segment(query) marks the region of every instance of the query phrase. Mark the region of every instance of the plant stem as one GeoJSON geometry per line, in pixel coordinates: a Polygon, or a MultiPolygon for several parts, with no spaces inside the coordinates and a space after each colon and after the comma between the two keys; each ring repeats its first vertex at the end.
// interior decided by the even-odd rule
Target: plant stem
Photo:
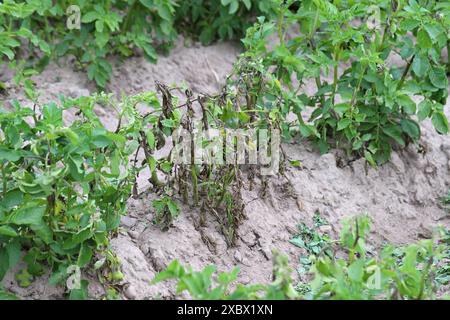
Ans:
{"type": "Polygon", "coordinates": [[[400,90],[403,86],[410,69],[413,62],[415,58],[415,55],[413,55],[411,59],[409,61],[404,71],[400,81],[397,87],[397,90],[400,90]]]}
{"type": "Polygon", "coordinates": [[[196,168],[195,164],[192,164],[191,167],[191,173],[193,184],[193,193],[194,205],[198,205],[199,201],[198,188],[198,180],[196,168]]]}
{"type": "Polygon", "coordinates": [[[6,173],[5,167],[2,163],[1,166],[1,170],[2,176],[3,188],[2,193],[3,191],[3,197],[6,197],[7,190],[7,186],[6,173]]]}
{"type": "Polygon", "coordinates": [[[133,16],[134,16],[134,11],[138,8],[139,4],[139,0],[135,0],[131,7],[130,8],[124,20],[122,29],[122,33],[125,33],[129,31],[129,25],[133,16]]]}
{"type": "Polygon", "coordinates": [[[447,74],[450,74],[450,40],[448,40],[447,43],[447,74]]]}
{"type": "Polygon", "coordinates": [[[362,71],[360,76],[358,80],[357,87],[355,87],[355,89],[353,93],[352,98],[350,105],[350,106],[352,109],[356,101],[356,97],[361,85],[362,81],[367,69],[367,66],[365,66],[362,71]]]}
{"type": "Polygon", "coordinates": [[[427,280],[427,276],[428,274],[433,261],[433,258],[430,258],[427,262],[427,263],[422,275],[422,279],[421,281],[419,294],[417,298],[417,300],[421,300],[422,299],[425,287],[425,283],[427,280]]]}
{"type": "Polygon", "coordinates": [[[151,171],[151,176],[150,181],[153,185],[153,186],[158,188],[159,187],[163,186],[163,183],[159,181],[156,170],[151,170],[150,163],[150,159],[152,156],[151,152],[149,151],[148,146],[146,142],[146,138],[145,133],[142,131],[140,132],[141,136],[140,145],[142,146],[149,170],[151,171]]]}
{"type": "Polygon", "coordinates": [[[333,89],[332,102],[333,106],[335,102],[335,97],[337,89],[338,75],[338,68],[340,53],[340,49],[338,46],[335,51],[335,62],[333,78],[333,89]]]}
{"type": "Polygon", "coordinates": [[[278,20],[278,35],[280,43],[284,48],[285,45],[284,35],[283,31],[284,13],[286,11],[282,10],[284,9],[283,7],[280,11],[279,17],[278,20]]]}

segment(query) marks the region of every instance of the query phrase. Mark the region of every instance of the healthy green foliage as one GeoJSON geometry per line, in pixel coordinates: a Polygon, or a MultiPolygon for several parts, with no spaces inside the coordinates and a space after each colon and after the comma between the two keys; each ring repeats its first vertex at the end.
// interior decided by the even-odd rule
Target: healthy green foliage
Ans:
{"type": "Polygon", "coordinates": [[[294,245],[305,250],[309,255],[300,257],[300,265],[297,271],[301,274],[305,274],[310,268],[313,262],[311,257],[318,255],[322,253],[328,253],[329,248],[331,245],[331,240],[327,234],[320,232],[319,228],[329,224],[322,218],[318,212],[314,216],[314,225],[312,229],[305,224],[301,222],[298,226],[298,232],[289,242],[294,245]]]}
{"type": "Polygon", "coordinates": [[[167,280],[173,279],[177,280],[177,294],[187,291],[193,299],[214,300],[233,300],[256,299],[266,299],[275,300],[296,298],[297,294],[291,284],[290,271],[288,266],[286,257],[274,252],[274,282],[268,285],[257,285],[245,286],[238,283],[233,291],[229,288],[237,279],[239,268],[234,268],[230,273],[224,272],[216,274],[216,266],[208,266],[199,272],[193,271],[191,267],[185,268],[176,260],[171,263],[165,270],[157,274],[152,282],[154,284],[167,280]]]}
{"type": "Polygon", "coordinates": [[[441,233],[440,242],[446,246],[446,249],[443,250],[443,257],[439,264],[437,269],[436,274],[435,280],[438,285],[448,286],[450,283],[450,229],[441,229],[440,231],[441,233]]]}
{"type": "Polygon", "coordinates": [[[0,300],[18,300],[20,299],[16,296],[6,291],[1,288],[0,289],[0,300]]]}
{"type": "Polygon", "coordinates": [[[49,62],[49,58],[55,59],[68,55],[75,55],[77,67],[86,70],[89,79],[95,81],[99,87],[104,88],[112,74],[112,68],[108,58],[112,56],[130,57],[140,51],[149,61],[155,62],[157,58],[157,50],[168,50],[179,32],[197,35],[203,43],[209,43],[217,39],[237,39],[241,37],[257,15],[270,15],[277,3],[273,0],[256,1],[252,0],[179,1],[175,0],[113,0],[91,1],[82,0],[66,1],[46,1],[29,0],[25,1],[7,0],[0,3],[0,60],[5,56],[10,60],[15,59],[19,50],[23,58],[41,68],[49,62]],[[20,40],[27,40],[29,51],[22,50],[20,40]],[[36,56],[34,48],[39,48],[40,53],[36,56]],[[74,6],[80,10],[74,11],[74,6]]]}
{"type": "Polygon", "coordinates": [[[134,179],[133,172],[126,169],[128,163],[127,140],[122,136],[105,129],[93,111],[94,99],[86,97],[75,100],[62,100],[60,106],[50,102],[41,108],[30,109],[14,101],[12,111],[1,110],[0,115],[1,142],[0,147],[0,165],[2,181],[0,203],[0,278],[21,259],[26,262],[28,268],[16,276],[21,286],[28,286],[33,277],[42,275],[48,265],[54,272],[51,283],[61,283],[71,274],[66,271],[71,266],[76,266],[81,269],[89,265],[94,258],[106,257],[97,267],[109,267],[114,273],[118,265],[107,249],[110,235],[119,225],[121,215],[126,212],[125,202],[129,196],[134,179]],[[69,126],[63,125],[63,113],[67,110],[79,105],[79,117],[69,126]],[[21,252],[24,248],[26,254],[22,257],[21,252]]]}
{"type": "Polygon", "coordinates": [[[244,36],[247,29],[252,24],[255,17],[260,16],[268,16],[272,15],[279,3],[275,0],[211,0],[207,1],[203,0],[194,0],[192,1],[181,1],[178,5],[176,11],[176,24],[179,30],[187,33],[191,36],[197,37],[204,44],[208,44],[217,39],[225,40],[226,39],[239,39],[244,36]]]}
{"type": "MultiPolygon", "coordinates": [[[[111,55],[132,56],[138,48],[150,61],[155,61],[157,56],[155,48],[166,45],[175,39],[176,34],[173,24],[175,3],[171,0],[134,0],[88,1],[81,0],[71,1],[19,1],[7,0],[0,4],[0,48],[7,48],[0,51],[7,55],[11,61],[14,57],[14,53],[11,49],[19,46],[15,38],[19,36],[30,40],[31,44],[40,48],[45,55],[57,58],[70,54],[76,56],[78,66],[87,70],[88,78],[95,81],[99,87],[104,87],[111,75],[112,69],[107,59],[111,55]],[[68,10],[70,5],[79,7],[79,13],[68,10]],[[78,29],[77,19],[81,22],[78,29]]],[[[48,63],[47,57],[43,63],[48,63]]]]}
{"type": "MultiPolygon", "coordinates": [[[[321,0],[307,0],[301,2],[299,9],[295,13],[288,9],[290,2],[280,8],[278,21],[265,21],[261,18],[258,24],[248,30],[244,43],[247,50],[243,55],[262,70],[270,70],[283,87],[282,94],[278,88],[257,97],[257,109],[272,111],[271,100],[277,102],[285,137],[289,137],[299,131],[303,137],[311,138],[323,153],[333,146],[344,148],[348,153],[364,157],[371,165],[382,164],[389,161],[393,146],[405,147],[408,143],[415,142],[420,138],[420,128],[418,122],[430,118],[438,133],[448,134],[448,121],[443,111],[448,95],[448,82],[445,69],[442,65],[441,52],[447,45],[449,36],[448,11],[443,11],[444,16],[435,14],[439,3],[431,1],[425,7],[414,0],[406,2],[377,1],[374,8],[369,1],[344,1],[332,2],[321,0]],[[379,12],[380,23],[379,27],[372,27],[367,22],[372,11],[379,12]],[[279,42],[271,47],[267,45],[271,36],[277,36],[279,42]],[[303,119],[307,107],[312,107],[312,112],[308,120],[303,119]],[[392,57],[403,60],[403,65],[389,62],[392,57]],[[293,122],[285,121],[289,114],[295,115],[298,119],[293,122]],[[287,33],[294,28],[299,28],[295,36],[287,33]],[[312,80],[316,88],[305,88],[312,80]],[[413,96],[421,97],[418,105],[413,96]]],[[[256,90],[262,86],[257,83],[251,86],[256,90]]]]}
{"type": "Polygon", "coordinates": [[[436,290],[434,286],[434,280],[437,263],[442,257],[442,251],[449,247],[435,244],[433,240],[425,240],[403,247],[396,248],[391,245],[385,246],[377,256],[372,256],[366,251],[365,239],[369,231],[370,225],[368,217],[357,217],[355,222],[345,221],[341,236],[341,246],[348,254],[346,259],[332,258],[322,255],[317,258],[311,270],[314,274],[314,279],[311,283],[312,292],[308,295],[313,299],[402,299],[425,299],[434,298],[436,290]]]}
{"type": "Polygon", "coordinates": [[[245,286],[237,284],[235,290],[229,290],[229,285],[237,280],[238,269],[234,269],[231,273],[220,273],[217,277],[213,277],[215,267],[209,266],[200,272],[194,272],[191,268],[185,269],[176,260],[164,271],[155,276],[154,283],[169,279],[174,279],[178,281],[177,294],[185,290],[195,299],[311,299],[315,300],[328,299],[354,299],[358,300],[383,299],[434,299],[436,291],[435,281],[448,281],[448,268],[439,268],[439,264],[448,260],[448,254],[449,246],[448,237],[441,237],[442,244],[437,244],[432,240],[425,240],[418,243],[402,247],[396,247],[389,245],[383,248],[379,254],[373,256],[366,250],[365,239],[369,231],[370,223],[367,216],[362,216],[352,220],[348,220],[344,223],[338,248],[333,249],[345,252],[345,258],[337,258],[336,255],[330,256],[321,253],[313,257],[313,265],[309,271],[313,276],[313,280],[307,284],[312,289],[304,295],[293,291],[292,281],[286,259],[278,254],[274,255],[274,266],[275,282],[269,285],[262,284],[245,286]]]}

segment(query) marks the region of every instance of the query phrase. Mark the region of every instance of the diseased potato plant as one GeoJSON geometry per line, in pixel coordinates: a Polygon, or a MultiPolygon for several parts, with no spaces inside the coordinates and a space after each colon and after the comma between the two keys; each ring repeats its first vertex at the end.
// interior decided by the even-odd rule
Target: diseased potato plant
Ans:
{"type": "MultiPolygon", "coordinates": [[[[193,224],[210,250],[216,250],[201,232],[207,223],[214,220],[230,248],[236,244],[240,224],[245,217],[244,186],[247,181],[250,189],[259,181],[259,197],[266,198],[269,178],[260,172],[268,163],[249,164],[250,152],[244,153],[246,163],[203,160],[226,159],[228,150],[238,151],[239,138],[226,139],[226,129],[258,133],[268,130],[267,143],[275,143],[273,132],[281,132],[283,139],[310,138],[322,153],[334,148],[343,148],[350,157],[364,157],[373,167],[389,161],[393,149],[415,144],[421,152],[419,122],[430,119],[438,133],[447,134],[450,128],[443,109],[448,97],[448,58],[442,53],[449,48],[450,6],[448,2],[415,0],[337,1],[313,0],[225,0],[201,1],[151,0],[65,1],[5,0],[0,5],[0,58],[15,70],[14,83],[22,86],[31,106],[13,101],[10,108],[0,110],[0,281],[21,260],[27,266],[16,274],[16,282],[25,288],[50,268],[50,284],[66,284],[69,297],[75,299],[87,298],[87,277],[96,276],[105,286],[106,298],[118,298],[117,285],[123,278],[118,259],[110,249],[109,240],[117,234],[121,217],[127,213],[127,199],[142,197],[137,178],[146,174],[153,197],[147,208],[153,212],[153,223],[166,231],[186,206],[199,208],[193,224]],[[170,87],[157,81],[156,92],[146,92],[117,99],[111,94],[102,93],[76,99],[61,98],[61,102],[41,104],[30,77],[42,70],[51,59],[73,55],[79,68],[86,70],[88,78],[104,88],[113,71],[109,58],[115,56],[128,57],[140,52],[154,62],[158,51],[169,48],[179,32],[206,43],[239,37],[245,32],[243,43],[246,50],[238,58],[221,91],[216,94],[196,94],[184,87],[170,87]],[[117,122],[112,129],[103,125],[94,108],[103,108],[116,112],[117,122]],[[80,8],[80,29],[67,27],[69,4],[80,8]],[[73,273],[84,271],[77,287],[73,286],[73,273]],[[177,161],[179,143],[189,145],[181,151],[184,162],[177,161]],[[195,148],[202,145],[202,160],[196,162],[195,148]],[[221,139],[215,140],[211,132],[216,132],[221,139]],[[165,147],[169,154],[159,155],[165,147]],[[198,138],[197,132],[209,133],[198,138]]],[[[154,282],[177,278],[179,292],[187,290],[192,297],[200,299],[420,299],[435,298],[436,286],[448,283],[449,230],[442,230],[438,245],[431,239],[401,248],[386,246],[377,256],[366,250],[365,239],[369,230],[369,218],[361,217],[344,225],[340,241],[333,241],[316,230],[326,222],[316,213],[314,229],[300,223],[298,234],[289,242],[307,251],[308,256],[301,259],[301,273],[314,279],[294,286],[284,256],[274,254],[274,282],[268,285],[233,286],[238,270],[214,276],[213,266],[196,273],[174,261],[154,282]],[[336,258],[336,252],[342,253],[344,258],[336,258]]],[[[282,146],[264,149],[260,138],[253,148],[279,164],[279,173],[283,179],[286,159],[282,146]]],[[[0,288],[0,299],[15,298],[0,288]]],[[[0,95],[7,88],[0,82],[0,95]]],[[[444,206],[448,206],[450,199],[443,199],[444,206]]]]}
{"type": "MultiPolygon", "coordinates": [[[[3,110],[0,114],[0,164],[2,183],[0,187],[0,279],[21,260],[22,250],[27,267],[15,276],[21,286],[28,287],[34,277],[42,275],[48,266],[52,271],[51,284],[64,284],[75,266],[80,269],[93,266],[101,281],[108,285],[122,279],[119,262],[109,249],[109,239],[117,232],[122,214],[126,215],[126,202],[130,196],[139,197],[136,177],[147,169],[152,190],[160,197],[153,201],[155,223],[163,229],[168,229],[180,211],[176,195],[185,203],[202,207],[197,224],[202,225],[208,211],[215,217],[230,247],[234,245],[237,235],[236,231],[243,216],[244,206],[241,193],[243,184],[244,167],[240,165],[195,163],[193,157],[188,163],[174,163],[171,154],[161,158],[155,156],[156,151],[164,146],[177,129],[184,129],[192,136],[194,127],[194,102],[202,109],[202,129],[219,128],[256,128],[269,124],[251,120],[250,116],[238,110],[238,101],[242,100],[241,94],[224,91],[216,96],[194,96],[190,90],[185,90],[186,102],[181,105],[171,92],[179,89],[157,83],[158,93],[150,92],[129,96],[117,101],[113,95],[102,94],[74,99],[61,98],[60,105],[49,103],[40,107],[37,94],[31,90],[28,97],[34,98],[33,108],[25,107],[16,101],[12,103],[13,110],[3,110]],[[116,129],[106,129],[93,111],[97,105],[116,111],[118,120],[116,129]],[[68,112],[76,115],[69,125],[65,124],[63,115],[68,112]],[[144,114],[136,108],[143,104],[150,110],[144,114]]],[[[87,282],[83,280],[81,289],[71,290],[71,298],[86,298],[87,282]]],[[[202,146],[212,142],[202,137],[202,146]]],[[[234,147],[237,141],[226,142],[234,147]]],[[[187,152],[193,152],[193,143],[187,152]]],[[[185,135],[184,140],[194,138],[185,135]]]]}
{"type": "Polygon", "coordinates": [[[283,115],[292,114],[298,118],[293,122],[284,121],[285,131],[299,131],[302,136],[311,138],[322,152],[327,152],[332,145],[343,148],[350,154],[363,155],[372,166],[389,161],[393,146],[404,147],[410,143],[419,141],[420,133],[418,122],[430,118],[439,134],[448,133],[448,121],[443,111],[448,95],[448,82],[441,52],[448,46],[449,37],[448,6],[432,1],[425,6],[415,1],[377,1],[374,7],[370,1],[344,1],[332,2],[321,0],[303,0],[297,12],[288,9],[291,1],[281,7],[278,21],[263,21],[249,29],[244,43],[247,50],[246,55],[262,64],[265,70],[272,70],[282,85],[291,96],[288,104],[281,105],[279,109],[283,115]],[[372,27],[368,22],[368,12],[375,12],[380,24],[372,27]],[[308,119],[303,119],[308,106],[313,109],[308,119]],[[276,37],[278,43],[268,47],[270,37],[276,37]],[[316,88],[305,88],[311,80],[315,82],[316,88]],[[400,59],[401,63],[392,63],[393,59],[400,59]],[[297,29],[297,33],[291,35],[291,29],[297,29]],[[421,102],[417,103],[414,97],[418,97],[421,102]]]}

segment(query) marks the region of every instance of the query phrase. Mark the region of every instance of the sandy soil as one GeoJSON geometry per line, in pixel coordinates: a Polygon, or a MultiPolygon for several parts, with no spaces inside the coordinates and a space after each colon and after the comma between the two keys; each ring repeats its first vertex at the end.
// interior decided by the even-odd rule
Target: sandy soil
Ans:
{"type": "MultiPolygon", "coordinates": [[[[436,134],[430,122],[426,121],[422,126],[422,138],[420,142],[428,151],[423,155],[417,153],[417,146],[409,146],[405,151],[393,152],[392,162],[378,169],[366,168],[364,160],[348,161],[337,149],[326,155],[319,155],[305,140],[282,146],[290,160],[300,160],[303,167],[288,167],[284,177],[275,177],[270,180],[268,196],[261,198],[258,187],[250,191],[248,187],[244,192],[246,218],[238,230],[239,236],[236,247],[228,248],[215,220],[208,216],[206,226],[198,226],[198,209],[183,205],[181,215],[167,232],[161,231],[152,224],[153,212],[151,205],[154,194],[147,192],[140,200],[129,199],[129,215],[123,218],[120,234],[112,242],[112,247],[121,260],[124,276],[124,298],[132,299],[167,298],[173,297],[174,286],[166,283],[151,286],[150,282],[156,273],[164,269],[174,258],[197,269],[213,263],[221,270],[229,270],[236,265],[241,269],[239,281],[243,283],[270,282],[272,266],[271,258],[272,250],[276,249],[288,255],[294,270],[298,264],[298,260],[303,251],[287,242],[296,232],[298,223],[303,222],[311,224],[314,213],[318,211],[331,225],[330,233],[334,236],[338,234],[341,222],[344,217],[367,213],[372,217],[373,225],[370,241],[371,246],[378,246],[387,241],[402,244],[430,237],[434,227],[440,224],[450,226],[450,217],[439,204],[439,200],[450,188],[450,137],[436,134]]],[[[114,76],[108,88],[117,94],[153,90],[155,79],[168,84],[185,82],[196,92],[217,92],[231,68],[240,49],[233,43],[223,43],[207,47],[197,46],[186,48],[181,42],[168,57],[161,57],[156,65],[149,63],[139,56],[122,62],[114,60],[114,76]]],[[[42,94],[41,101],[55,100],[60,93],[73,97],[90,94],[94,88],[87,81],[84,73],[74,71],[69,63],[59,66],[53,64],[35,79],[42,94]]],[[[63,289],[48,286],[46,276],[35,281],[30,287],[24,289],[17,287],[12,271],[3,282],[4,287],[25,298],[62,298],[63,289]]],[[[110,124],[116,121],[112,112],[100,108],[98,111],[104,122],[110,124]]],[[[23,100],[22,91],[13,88],[4,100],[16,99],[23,100]]],[[[89,291],[94,297],[102,294],[102,287],[93,280],[89,291]]],[[[447,104],[447,114],[450,118],[450,111],[447,104]]]]}

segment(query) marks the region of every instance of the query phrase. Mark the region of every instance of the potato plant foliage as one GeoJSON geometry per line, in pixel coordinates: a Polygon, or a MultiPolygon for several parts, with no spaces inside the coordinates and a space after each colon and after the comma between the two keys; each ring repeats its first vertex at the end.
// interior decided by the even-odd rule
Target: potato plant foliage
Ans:
{"type": "MultiPolygon", "coordinates": [[[[75,99],[61,98],[60,103],[38,104],[39,97],[33,90],[30,94],[35,100],[31,109],[13,100],[11,109],[0,112],[0,165],[2,181],[0,188],[0,279],[22,259],[28,266],[15,276],[21,286],[28,287],[34,277],[42,276],[49,266],[52,271],[51,284],[64,284],[74,266],[82,270],[94,270],[101,281],[108,285],[122,279],[119,262],[109,249],[109,239],[117,233],[121,216],[126,214],[126,201],[131,197],[140,198],[136,179],[144,170],[148,172],[151,189],[158,197],[153,203],[155,224],[166,231],[180,212],[180,202],[201,207],[197,223],[201,227],[208,213],[214,217],[229,246],[234,246],[239,224],[244,215],[244,204],[242,198],[243,179],[247,172],[245,166],[225,164],[194,163],[194,159],[187,163],[174,163],[170,154],[159,159],[155,155],[156,151],[164,146],[177,129],[183,129],[192,135],[194,128],[194,103],[200,107],[202,128],[256,128],[276,125],[259,121],[238,110],[238,101],[242,100],[241,93],[232,92],[227,89],[215,96],[193,95],[191,90],[174,89],[157,82],[157,92],[148,92],[126,97],[119,101],[111,94],[101,94],[75,99]],[[106,129],[94,112],[94,108],[100,106],[117,112],[117,128],[106,129]],[[181,103],[172,93],[176,90],[181,90],[187,100],[181,103]],[[63,115],[70,111],[74,116],[69,125],[65,122],[63,115]],[[138,111],[137,105],[145,106],[149,112],[138,111]]],[[[83,282],[83,288],[70,292],[73,298],[85,298],[87,283],[83,282]]],[[[201,144],[211,143],[206,138],[201,144]]]]}
{"type": "MultiPolygon", "coordinates": [[[[285,136],[289,137],[294,132],[300,132],[302,136],[311,138],[322,152],[327,152],[330,147],[341,147],[351,154],[362,156],[372,165],[382,164],[389,161],[393,146],[405,147],[408,143],[417,142],[420,136],[419,122],[430,117],[438,133],[445,134],[449,131],[448,121],[443,111],[448,95],[448,83],[445,64],[440,55],[449,44],[449,5],[438,1],[343,1],[303,0],[297,11],[289,10],[290,1],[281,7],[278,21],[266,21],[260,18],[260,23],[249,29],[244,42],[247,50],[245,54],[250,60],[260,64],[262,70],[271,70],[284,89],[284,103],[278,104],[278,110],[285,120],[290,113],[298,118],[294,121],[283,120],[285,136]],[[379,26],[372,27],[367,23],[374,11],[379,19],[379,26]],[[277,44],[269,46],[271,36],[277,38],[277,44]],[[312,81],[316,84],[314,89],[304,87],[312,81]],[[309,117],[305,119],[305,111],[312,107],[309,117]],[[391,58],[400,59],[402,63],[391,63],[391,58]],[[418,104],[414,97],[421,99],[418,104]],[[292,36],[291,30],[297,30],[292,36]]],[[[259,97],[261,110],[265,108],[263,99],[270,100],[270,96],[259,97]]],[[[256,93],[259,87],[257,83],[251,86],[256,93]]],[[[274,101],[280,94],[276,92],[271,95],[274,101]]]]}
{"type": "MultiPolygon", "coordinates": [[[[0,3],[0,58],[15,70],[14,83],[22,85],[30,104],[12,101],[9,107],[0,110],[0,280],[22,260],[27,266],[16,274],[17,281],[23,288],[50,269],[50,284],[66,284],[75,267],[106,284],[108,297],[118,297],[114,285],[123,278],[118,259],[109,248],[109,240],[116,235],[129,198],[142,196],[137,182],[140,175],[146,174],[154,200],[148,204],[156,225],[166,231],[186,205],[199,208],[193,222],[200,233],[205,224],[213,220],[230,248],[236,244],[240,222],[245,218],[244,186],[257,187],[261,198],[266,197],[269,178],[260,173],[261,166],[224,163],[177,162],[173,160],[176,131],[185,130],[181,140],[193,139],[195,130],[216,129],[222,137],[226,129],[249,130],[279,130],[285,140],[309,138],[322,153],[332,148],[343,148],[350,157],[363,157],[374,167],[390,160],[392,150],[414,144],[421,153],[419,122],[430,119],[438,134],[448,134],[449,126],[444,111],[448,96],[448,58],[442,54],[449,45],[449,2],[416,0],[334,0],[262,0],[194,0],[20,1],[6,0],[0,3]],[[232,39],[247,34],[242,41],[245,50],[238,58],[221,91],[215,94],[195,94],[187,87],[170,87],[157,81],[155,91],[117,98],[106,93],[42,104],[30,77],[43,69],[51,59],[73,55],[78,67],[86,70],[88,78],[104,88],[112,73],[110,56],[128,57],[140,53],[153,62],[159,50],[169,49],[180,32],[206,44],[219,39],[232,39]],[[96,114],[95,108],[104,108],[116,114],[117,124],[107,128],[96,114]],[[67,28],[69,4],[80,8],[80,29],[67,28]],[[156,156],[166,146],[170,151],[168,155],[156,156]]],[[[272,298],[341,299],[421,299],[434,297],[436,283],[448,283],[448,268],[439,268],[442,254],[448,262],[448,230],[440,241],[444,248],[431,240],[399,248],[387,246],[377,256],[367,252],[364,241],[370,224],[366,216],[345,224],[338,248],[303,224],[292,243],[308,251],[304,266],[314,278],[301,293],[294,288],[285,257],[275,254],[274,284],[231,288],[238,270],[215,277],[213,266],[197,273],[174,262],[154,280],[178,279],[178,289],[200,299],[272,298]],[[328,250],[345,252],[345,259],[338,259],[328,250]]],[[[71,298],[87,298],[87,282],[83,279],[79,288],[67,287],[71,298]]],[[[284,177],[286,155],[280,146],[280,178],[284,177]]],[[[203,136],[200,144],[206,148],[214,143],[203,136]]],[[[0,298],[13,298],[0,288],[0,298]]],[[[235,149],[237,141],[232,140],[229,144],[235,149]]],[[[4,94],[4,87],[0,82],[0,94],[4,94]]],[[[441,201],[448,207],[449,197],[441,201]]]]}
{"type": "Polygon", "coordinates": [[[203,43],[209,43],[217,39],[236,39],[244,34],[246,29],[257,14],[269,15],[276,4],[274,0],[255,1],[251,0],[191,1],[167,0],[108,0],[96,1],[76,0],[72,1],[30,0],[25,1],[8,0],[0,2],[0,58],[5,57],[12,61],[20,48],[20,41],[26,40],[30,49],[19,56],[40,68],[47,64],[50,58],[56,59],[68,55],[76,56],[78,67],[86,70],[89,79],[95,81],[99,87],[104,88],[112,73],[111,65],[107,58],[113,55],[129,57],[139,51],[149,60],[153,62],[157,60],[157,50],[168,50],[180,31],[190,36],[197,35],[203,43]],[[73,11],[74,5],[78,10],[73,11]]]}
{"type": "Polygon", "coordinates": [[[448,269],[439,268],[439,264],[442,259],[448,259],[448,230],[438,237],[442,243],[432,240],[423,240],[418,243],[402,247],[395,247],[389,244],[376,254],[369,254],[366,248],[365,242],[370,226],[370,219],[366,216],[361,216],[356,218],[345,221],[338,244],[328,244],[333,250],[346,252],[343,258],[337,258],[335,254],[331,257],[323,252],[317,253],[310,257],[313,262],[309,271],[313,279],[306,285],[311,289],[306,293],[302,293],[296,290],[291,276],[291,271],[285,257],[274,251],[273,283],[249,285],[235,284],[239,270],[237,267],[233,271],[215,274],[216,268],[210,265],[198,272],[194,271],[189,267],[185,268],[176,260],[163,271],[154,277],[153,284],[171,279],[177,281],[177,293],[188,292],[193,299],[296,299],[319,300],[362,300],[385,299],[392,300],[435,299],[436,281],[442,279],[442,273],[446,272],[448,278],[448,269]]]}
{"type": "Polygon", "coordinates": [[[39,112],[23,106],[17,102],[13,103],[14,110],[10,112],[3,110],[0,114],[1,142],[0,153],[0,165],[2,177],[0,208],[0,279],[4,277],[6,271],[17,263],[21,257],[21,249],[25,251],[23,258],[27,265],[26,273],[27,279],[21,279],[21,283],[27,287],[29,278],[42,275],[48,266],[55,271],[52,282],[60,282],[66,278],[66,269],[73,265],[83,268],[90,264],[94,256],[106,266],[112,263],[112,274],[118,270],[113,259],[103,259],[110,256],[108,245],[111,232],[117,229],[121,215],[125,213],[125,202],[131,190],[134,178],[131,171],[127,169],[128,163],[127,142],[124,136],[107,131],[92,111],[93,101],[89,97],[77,101],[62,100],[62,107],[53,103],[45,104],[39,112]],[[63,111],[73,107],[74,103],[80,104],[79,117],[69,126],[63,126],[63,111]]]}

